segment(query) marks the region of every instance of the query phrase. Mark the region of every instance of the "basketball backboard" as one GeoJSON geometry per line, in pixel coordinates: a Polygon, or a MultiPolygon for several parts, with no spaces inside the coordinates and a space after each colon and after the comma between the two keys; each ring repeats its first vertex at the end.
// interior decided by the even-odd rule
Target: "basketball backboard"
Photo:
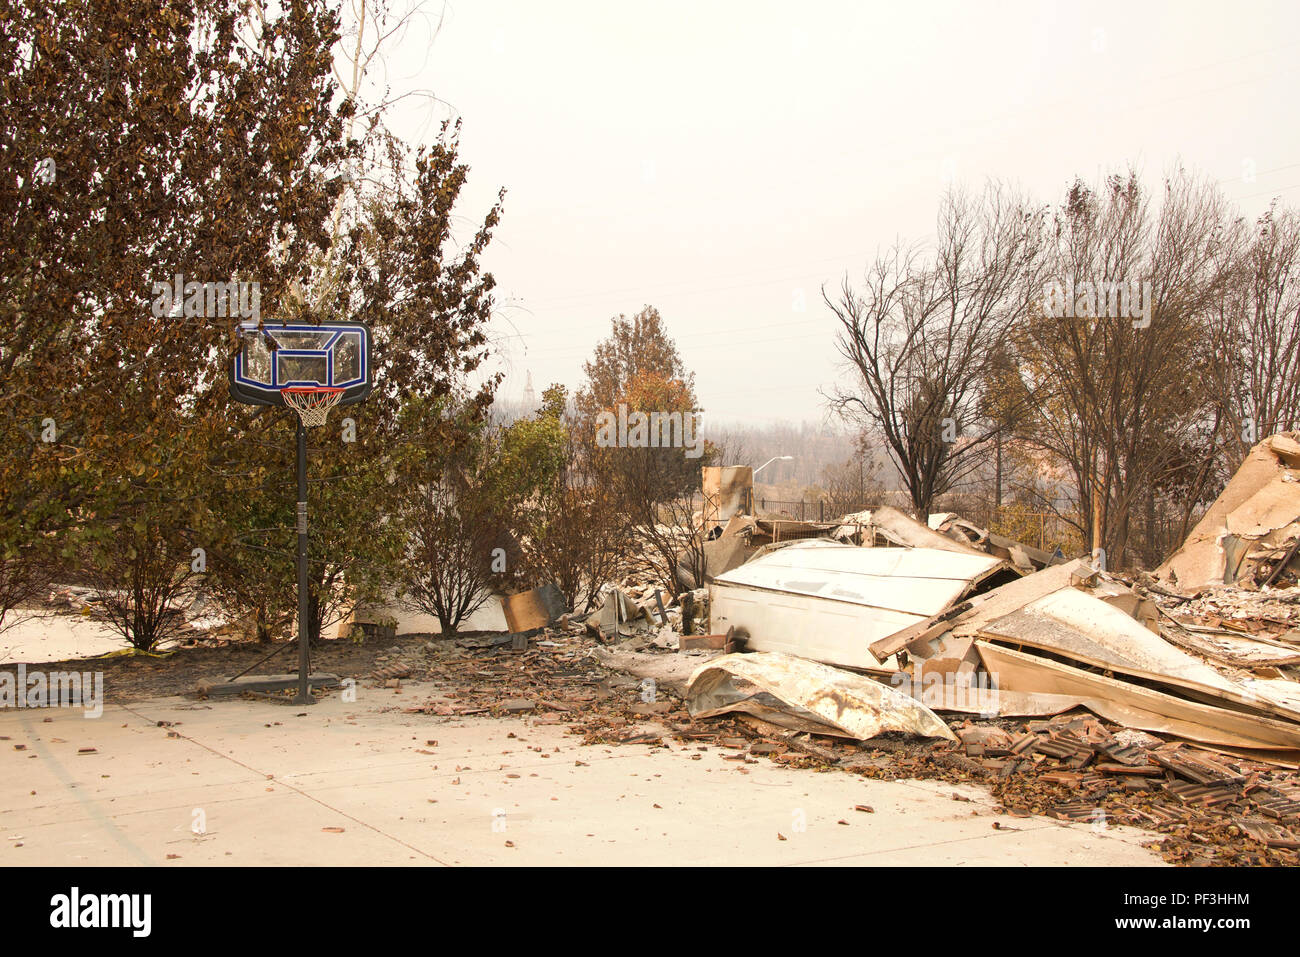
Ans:
{"type": "Polygon", "coordinates": [[[344,390],[338,404],[351,404],[363,400],[371,390],[370,334],[365,324],[336,321],[279,323],[271,321],[241,323],[237,329],[241,344],[230,370],[230,395],[238,402],[257,405],[282,406],[286,404],[281,390],[292,385],[337,388],[344,390]]]}

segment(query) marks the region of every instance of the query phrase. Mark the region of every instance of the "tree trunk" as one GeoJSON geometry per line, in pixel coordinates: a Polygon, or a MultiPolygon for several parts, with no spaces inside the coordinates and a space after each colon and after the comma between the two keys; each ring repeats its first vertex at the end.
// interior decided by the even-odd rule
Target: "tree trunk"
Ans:
{"type": "Polygon", "coordinates": [[[270,624],[266,604],[264,603],[256,607],[254,615],[256,640],[260,644],[269,643],[272,638],[270,624]]]}

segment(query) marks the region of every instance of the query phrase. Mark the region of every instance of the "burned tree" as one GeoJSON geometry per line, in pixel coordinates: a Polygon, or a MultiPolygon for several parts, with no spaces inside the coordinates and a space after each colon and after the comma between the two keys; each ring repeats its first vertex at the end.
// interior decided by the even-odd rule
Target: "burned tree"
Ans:
{"type": "Polygon", "coordinates": [[[1218,302],[1210,320],[1214,360],[1211,369],[1223,419],[1225,440],[1238,463],[1254,443],[1266,436],[1300,427],[1300,217],[1294,211],[1273,206],[1258,220],[1234,279],[1218,302]]]}
{"type": "Polygon", "coordinates": [[[955,192],[946,196],[940,209],[938,241],[930,252],[896,245],[871,263],[860,289],[845,278],[837,301],[822,293],[839,326],[835,345],[850,374],[851,382],[829,396],[833,406],[853,427],[878,433],[901,475],[916,513],[924,518],[934,498],[952,488],[975,468],[1005,425],[988,419],[980,401],[996,347],[1005,340],[1009,327],[1025,314],[1034,269],[1039,216],[1021,199],[993,185],[978,200],[955,192]]]}
{"type": "Polygon", "coordinates": [[[1054,218],[1053,239],[1044,252],[1045,274],[1068,294],[1055,310],[1045,293],[1031,319],[1015,330],[1018,366],[1034,402],[1019,436],[1068,466],[1077,492],[1071,520],[1096,550],[1103,548],[1111,565],[1122,565],[1138,506],[1146,506],[1150,528],[1158,489],[1174,481],[1213,412],[1208,391],[1211,356],[1206,348],[1208,315],[1227,287],[1236,257],[1236,239],[1227,205],[1216,190],[1180,173],[1171,177],[1157,213],[1134,176],[1113,177],[1098,191],[1076,181],[1054,218]],[[1114,296],[1115,288],[1134,290],[1127,298],[1114,296]],[[1141,295],[1140,309],[1131,300],[1141,295]]]}

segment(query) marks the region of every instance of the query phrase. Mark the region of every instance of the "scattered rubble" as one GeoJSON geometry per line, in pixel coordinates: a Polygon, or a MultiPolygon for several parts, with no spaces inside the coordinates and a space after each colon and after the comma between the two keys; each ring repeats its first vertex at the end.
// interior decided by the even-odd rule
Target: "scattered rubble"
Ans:
{"type": "Polygon", "coordinates": [[[929,516],[930,527],[954,540],[968,544],[977,549],[1006,560],[1023,572],[1027,573],[1044,568],[1061,560],[1056,554],[1017,542],[964,520],[953,513],[943,513],[929,516]]]}
{"type": "Polygon", "coordinates": [[[1300,433],[1278,433],[1255,445],[1222,493],[1171,557],[1156,569],[1155,577],[1174,589],[1186,593],[1217,584],[1268,585],[1285,574],[1293,581],[1300,572],[1300,485],[1300,433]]]}
{"type": "Polygon", "coordinates": [[[986,785],[1011,815],[1039,814],[1098,827],[1125,825],[1152,831],[1158,850],[1171,862],[1190,864],[1299,864],[1300,783],[1268,753],[1202,747],[1123,727],[1078,711],[1045,719],[983,718],[935,711],[870,677],[791,657],[765,653],[711,657],[695,668],[689,683],[647,679],[628,672],[647,662],[674,662],[683,656],[657,651],[606,650],[582,630],[547,630],[537,648],[521,654],[501,645],[467,649],[452,641],[436,641],[413,675],[428,700],[402,709],[449,720],[464,716],[524,714],[532,721],[563,724],[586,744],[719,749],[742,765],[758,760],[884,779],[925,778],[986,785]],[[892,700],[900,711],[878,706],[892,700]]]}
{"type": "Polygon", "coordinates": [[[373,606],[361,604],[356,606],[349,615],[339,626],[338,637],[357,641],[390,639],[396,636],[397,619],[383,609],[373,606]]]}
{"type": "Polygon", "coordinates": [[[1192,864],[1300,864],[1300,586],[1291,567],[1300,537],[1300,444],[1291,437],[1274,437],[1261,444],[1165,572],[1133,581],[1014,542],[948,513],[925,524],[887,507],[826,522],[771,521],[744,514],[730,476],[717,476],[718,499],[737,507],[711,513],[704,528],[709,586],[668,601],[652,587],[627,581],[607,586],[600,609],[584,621],[545,626],[538,648],[522,654],[492,645],[433,655],[427,677],[445,689],[437,703],[416,710],[443,715],[506,713],[523,700],[541,720],[563,721],[587,742],[722,748],[740,764],[762,759],[886,778],[919,777],[985,784],[1012,815],[1039,814],[1098,827],[1126,825],[1154,831],[1166,860],[1192,864]],[[681,661],[703,655],[686,680],[681,661]]]}
{"type": "Polygon", "coordinates": [[[84,587],[68,585],[51,587],[46,604],[52,608],[70,610],[83,614],[88,614],[101,604],[93,589],[84,587]]]}
{"type": "Polygon", "coordinates": [[[584,620],[587,631],[604,643],[632,639],[646,639],[662,648],[677,650],[676,636],[697,633],[700,626],[708,620],[708,591],[704,589],[684,592],[674,598],[666,598],[659,588],[652,586],[635,586],[625,583],[624,587],[608,586],[604,590],[601,606],[584,620]]]}
{"type": "MultiPolygon", "coordinates": [[[[572,616],[552,585],[502,599],[511,634],[480,634],[421,641],[416,651],[374,662],[364,673],[373,688],[393,690],[395,708],[437,719],[513,715],[565,726],[586,743],[722,750],[738,767],[761,760],[880,778],[919,777],[986,785],[1011,815],[1038,814],[1097,827],[1125,825],[1153,831],[1166,861],[1189,864],[1300,864],[1300,470],[1300,441],[1288,434],[1262,441],[1181,549],[1153,575],[1129,579],[1010,541],[947,512],[923,523],[887,507],[826,522],[771,521],[745,514],[746,475],[717,473],[709,513],[701,517],[709,585],[672,597],[651,584],[629,580],[607,584],[594,614],[572,616]]],[[[85,597],[70,590],[63,600],[84,608],[85,597]]]]}
{"type": "Polygon", "coordinates": [[[567,612],[563,595],[556,585],[548,583],[522,593],[501,597],[502,609],[510,632],[514,634],[527,633],[554,623],[559,617],[567,612]]]}

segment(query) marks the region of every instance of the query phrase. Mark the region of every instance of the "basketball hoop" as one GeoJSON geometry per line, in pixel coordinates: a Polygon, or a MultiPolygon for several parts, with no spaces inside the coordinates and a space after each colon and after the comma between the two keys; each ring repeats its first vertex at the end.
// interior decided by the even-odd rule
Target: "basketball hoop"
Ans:
{"type": "Polygon", "coordinates": [[[279,390],[286,404],[297,412],[304,427],[317,427],[325,424],[329,413],[339,402],[345,392],[343,388],[316,386],[290,386],[279,390]]]}
{"type": "Polygon", "coordinates": [[[256,321],[239,322],[235,334],[239,344],[229,367],[229,391],[232,401],[258,407],[290,407],[300,418],[295,430],[297,493],[296,528],[298,692],[292,703],[306,706],[317,702],[311,693],[309,618],[310,614],[307,428],[323,426],[334,406],[346,406],[362,402],[372,390],[371,336],[365,323],[330,320],[312,321],[256,321]]]}

